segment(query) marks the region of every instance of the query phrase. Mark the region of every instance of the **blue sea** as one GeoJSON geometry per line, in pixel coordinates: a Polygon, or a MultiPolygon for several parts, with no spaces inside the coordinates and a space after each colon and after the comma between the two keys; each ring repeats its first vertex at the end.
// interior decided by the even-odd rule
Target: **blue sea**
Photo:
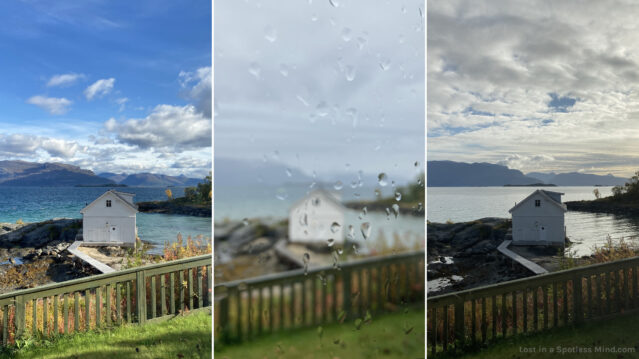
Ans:
{"type": "MultiPolygon", "coordinates": [[[[85,187],[0,187],[0,222],[7,222],[14,223],[19,220],[26,222],[38,222],[56,218],[81,218],[80,210],[105,192],[109,188],[85,187]]],[[[165,241],[171,242],[176,240],[179,232],[185,237],[189,235],[194,236],[200,235],[211,238],[212,222],[210,218],[176,215],[137,213],[138,234],[140,239],[161,245],[155,250],[157,251],[165,241]]],[[[166,199],[165,187],[124,187],[116,190],[135,194],[134,202],[140,202],[166,199]]],[[[184,187],[170,187],[174,197],[184,196],[184,187]]]]}

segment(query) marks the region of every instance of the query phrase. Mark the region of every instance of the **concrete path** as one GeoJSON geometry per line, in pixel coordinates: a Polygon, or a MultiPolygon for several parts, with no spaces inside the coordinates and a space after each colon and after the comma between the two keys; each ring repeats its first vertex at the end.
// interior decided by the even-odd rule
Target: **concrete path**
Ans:
{"type": "Polygon", "coordinates": [[[84,244],[82,241],[75,241],[72,245],[67,248],[68,251],[74,255],[90,265],[98,270],[103,273],[111,273],[117,271],[103,263],[98,261],[86,254],[79,250],[79,247],[84,244]]]}
{"type": "Polygon", "coordinates": [[[499,252],[500,252],[515,261],[519,263],[537,275],[542,274],[549,273],[546,269],[531,261],[512,251],[507,248],[513,242],[510,240],[505,240],[498,248],[499,252]]]}

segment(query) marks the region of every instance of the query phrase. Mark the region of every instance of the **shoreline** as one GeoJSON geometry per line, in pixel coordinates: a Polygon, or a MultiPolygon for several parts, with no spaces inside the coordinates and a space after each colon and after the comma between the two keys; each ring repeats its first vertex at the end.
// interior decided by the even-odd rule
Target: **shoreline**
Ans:
{"type": "Polygon", "coordinates": [[[145,213],[177,214],[182,215],[201,217],[211,217],[212,215],[211,205],[194,204],[188,203],[183,203],[177,199],[172,200],[140,202],[136,203],[140,212],[145,213]]]}

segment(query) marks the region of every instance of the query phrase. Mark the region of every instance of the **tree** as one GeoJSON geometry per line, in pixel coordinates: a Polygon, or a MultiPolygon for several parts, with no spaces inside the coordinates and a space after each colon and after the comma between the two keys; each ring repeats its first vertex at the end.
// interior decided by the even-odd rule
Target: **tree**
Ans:
{"type": "Polygon", "coordinates": [[[599,199],[601,196],[599,190],[595,188],[593,191],[594,196],[595,194],[596,199],[599,199]]]}
{"type": "Polygon", "coordinates": [[[167,188],[165,191],[165,193],[170,201],[172,198],[172,192],[171,190],[167,188]]]}

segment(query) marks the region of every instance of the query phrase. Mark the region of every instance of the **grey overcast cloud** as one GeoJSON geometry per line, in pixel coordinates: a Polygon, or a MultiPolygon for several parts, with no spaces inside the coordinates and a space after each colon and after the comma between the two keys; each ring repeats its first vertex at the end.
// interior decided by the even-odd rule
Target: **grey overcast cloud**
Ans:
{"type": "Polygon", "coordinates": [[[499,163],[524,171],[578,171],[589,173],[628,176],[639,168],[639,70],[637,63],[639,48],[637,32],[639,4],[631,1],[588,1],[572,2],[550,1],[428,1],[427,14],[428,88],[427,139],[428,159],[499,163]]]}
{"type": "Polygon", "coordinates": [[[424,2],[319,0],[299,1],[216,1],[214,20],[214,46],[215,88],[214,95],[215,157],[275,161],[298,168],[310,175],[314,170],[320,178],[345,171],[345,167],[370,173],[385,171],[406,179],[415,178],[414,162],[424,159],[425,21],[424,2]]]}

